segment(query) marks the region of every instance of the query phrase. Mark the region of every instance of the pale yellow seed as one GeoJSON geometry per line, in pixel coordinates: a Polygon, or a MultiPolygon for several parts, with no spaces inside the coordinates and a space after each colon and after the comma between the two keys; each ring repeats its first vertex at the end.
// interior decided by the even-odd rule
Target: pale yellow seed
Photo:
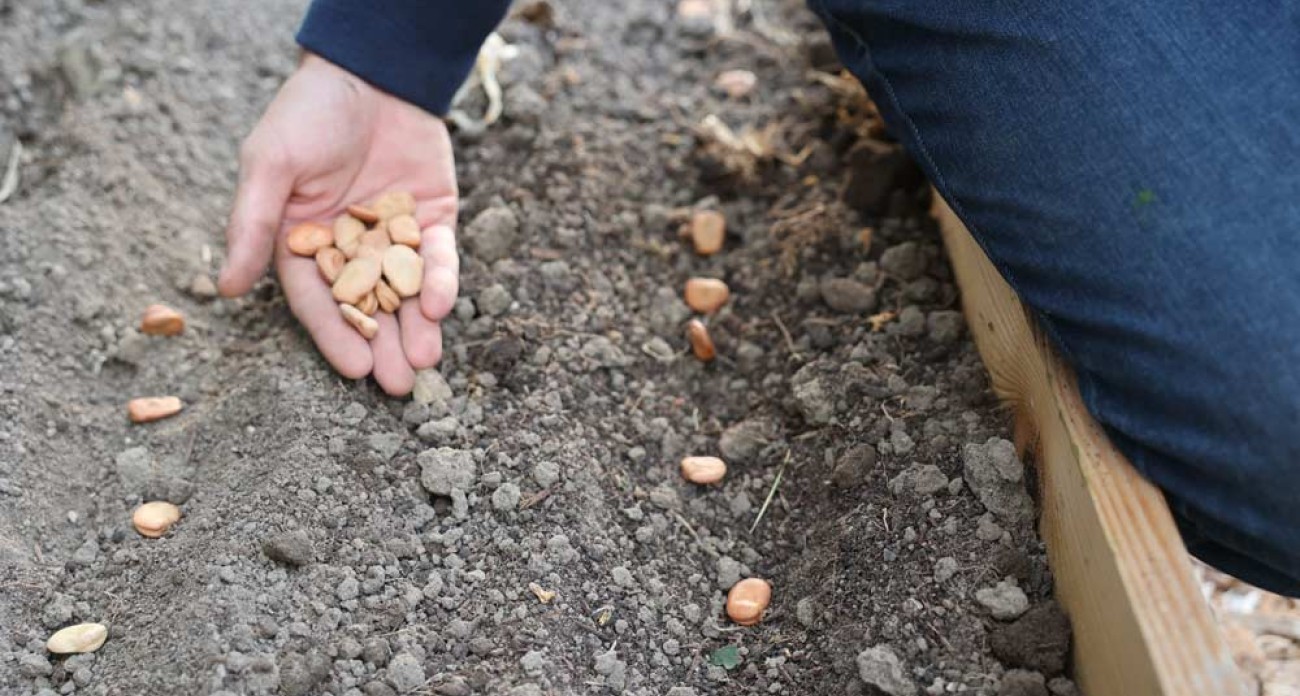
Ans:
{"type": "Polygon", "coordinates": [[[334,239],[334,245],[349,259],[353,257],[360,242],[361,235],[366,232],[366,225],[360,220],[350,215],[345,214],[336,218],[333,225],[334,239]]]}
{"type": "Polygon", "coordinates": [[[401,215],[414,215],[416,208],[416,201],[411,193],[403,191],[395,191],[385,193],[378,197],[370,207],[378,215],[381,220],[386,220],[401,215]]]}
{"type": "Polygon", "coordinates": [[[332,287],[332,296],[338,303],[355,304],[374,288],[381,275],[381,264],[377,258],[360,256],[348,262],[343,268],[332,287]]]}
{"type": "Polygon", "coordinates": [[[132,521],[137,531],[143,536],[151,538],[161,537],[181,518],[181,510],[175,505],[165,501],[154,501],[140,505],[133,514],[132,521]]]}
{"type": "Polygon", "coordinates": [[[412,248],[401,245],[395,245],[390,247],[385,251],[383,259],[383,274],[389,285],[400,297],[406,298],[419,294],[422,285],[423,269],[423,259],[412,248]]]}
{"type": "Polygon", "coordinates": [[[720,251],[723,246],[725,238],[726,221],[722,214],[716,211],[708,210],[701,210],[692,214],[689,226],[690,235],[696,252],[701,255],[711,255],[720,251]]]}
{"type": "Polygon", "coordinates": [[[96,623],[84,623],[63,628],[51,635],[46,645],[48,651],[55,654],[66,654],[87,653],[97,651],[105,642],[108,635],[108,629],[104,624],[96,623]]]}
{"type": "Polygon", "coordinates": [[[368,316],[372,316],[378,311],[379,305],[375,291],[366,294],[356,306],[359,310],[368,316]]]}
{"type": "Polygon", "coordinates": [[[387,220],[387,231],[392,242],[410,247],[418,250],[421,242],[421,234],[418,222],[412,215],[400,215],[387,220]]]}
{"type": "Polygon", "coordinates": [[[726,472],[726,464],[721,458],[710,456],[689,456],[682,459],[680,465],[681,472],[684,478],[694,483],[707,485],[721,481],[726,472]]]}
{"type": "Polygon", "coordinates": [[[395,313],[401,305],[401,299],[382,278],[376,285],[374,292],[381,310],[387,313],[395,313]]]}

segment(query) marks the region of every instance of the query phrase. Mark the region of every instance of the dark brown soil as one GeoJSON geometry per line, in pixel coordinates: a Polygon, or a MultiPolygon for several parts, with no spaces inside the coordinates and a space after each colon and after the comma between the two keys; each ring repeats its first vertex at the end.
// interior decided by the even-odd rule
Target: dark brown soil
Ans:
{"type": "Polygon", "coordinates": [[[481,135],[457,135],[463,226],[488,208],[509,208],[522,230],[509,258],[491,263],[463,253],[463,287],[441,371],[453,393],[406,403],[332,374],[293,319],[271,278],[242,301],[209,300],[189,288],[218,264],[238,142],[295,63],[292,35],[302,3],[0,1],[0,160],[8,131],[22,140],[21,186],[0,211],[0,693],[212,693],[753,694],[996,693],[1006,666],[990,653],[990,631],[1009,632],[973,596],[1010,575],[1036,606],[1050,595],[1051,579],[1030,524],[988,517],[963,477],[963,449],[1008,431],[957,315],[957,298],[915,170],[883,136],[864,96],[837,74],[815,21],[797,2],[736,3],[716,25],[680,21],[669,3],[557,1],[553,28],[512,18],[501,32],[521,53],[505,66],[506,118],[481,135]],[[734,300],[708,323],[721,357],[707,366],[690,357],[681,327],[690,314],[677,298],[690,275],[725,278],[734,300]],[[432,497],[421,484],[421,453],[443,447],[472,453],[473,486],[454,498],[432,497]],[[738,629],[721,612],[725,589],[748,574],[773,582],[773,606],[760,627],[738,629]],[[112,636],[94,656],[51,658],[42,647],[52,630],[82,620],[108,623],[112,636]],[[696,257],[678,228],[691,207],[723,210],[730,230],[723,253],[696,257]],[[183,521],[162,540],[138,538],[128,520],[142,497],[183,502],[183,521]],[[176,419],[132,427],[122,407],[127,397],[173,392],[190,404],[176,419]],[[177,339],[144,338],[133,328],[143,307],[158,300],[184,310],[191,328],[177,339]],[[723,454],[731,466],[724,484],[702,489],[681,481],[676,464],[683,454],[723,454]],[[904,687],[873,685],[858,655],[884,645],[901,660],[904,687]],[[711,85],[719,72],[735,67],[758,74],[753,94],[732,100],[711,85]],[[726,146],[709,115],[752,144],[747,151],[726,146]],[[543,605],[529,584],[558,593],[543,605]],[[312,559],[302,568],[268,557],[312,559]]]}

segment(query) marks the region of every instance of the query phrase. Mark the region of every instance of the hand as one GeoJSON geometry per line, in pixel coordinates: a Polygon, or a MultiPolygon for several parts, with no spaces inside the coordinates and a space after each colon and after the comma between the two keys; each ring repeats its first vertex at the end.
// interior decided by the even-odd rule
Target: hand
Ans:
{"type": "Polygon", "coordinates": [[[219,278],[220,293],[229,297],[245,294],[264,273],[272,257],[291,310],[311,335],[323,355],[340,374],[357,380],[371,373],[386,392],[397,397],[411,392],[415,370],[434,366],[442,356],[441,319],[449,313],[458,292],[458,260],[453,232],[457,211],[457,192],[452,151],[446,127],[440,119],[381,91],[318,56],[307,54],[241,147],[239,184],[227,230],[228,258],[219,278]],[[366,202],[391,189],[412,192],[422,232],[421,254],[425,262],[424,285],[418,298],[406,298],[396,314],[376,313],[380,330],[369,342],[344,321],[313,259],[295,256],[285,247],[286,230],[293,224],[310,219],[329,223],[350,204],[366,202]]]}

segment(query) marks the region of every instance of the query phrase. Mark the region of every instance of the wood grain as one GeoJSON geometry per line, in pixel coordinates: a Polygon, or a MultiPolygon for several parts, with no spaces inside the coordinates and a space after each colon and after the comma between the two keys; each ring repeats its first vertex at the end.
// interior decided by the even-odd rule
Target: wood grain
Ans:
{"type": "Polygon", "coordinates": [[[1016,445],[1035,448],[1042,496],[1041,531],[1056,580],[1056,594],[1073,623],[1075,678],[1087,696],[1245,696],[1251,694],[1196,584],[1186,552],[1161,493],[1136,473],[1085,409],[1071,372],[1036,330],[1017,297],[958,218],[936,193],[935,213],[961,290],[968,325],[991,377],[994,390],[1016,409],[1016,445]]]}

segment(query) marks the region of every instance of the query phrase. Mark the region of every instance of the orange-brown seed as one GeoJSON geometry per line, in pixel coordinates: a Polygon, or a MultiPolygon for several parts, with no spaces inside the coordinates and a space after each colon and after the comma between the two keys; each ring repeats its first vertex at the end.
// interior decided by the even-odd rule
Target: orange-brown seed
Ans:
{"type": "Polygon", "coordinates": [[[336,281],[343,267],[348,262],[345,253],[334,247],[325,247],[317,251],[315,259],[321,275],[330,285],[336,281]]]}
{"type": "Polygon", "coordinates": [[[316,222],[305,222],[294,226],[288,231],[286,243],[290,251],[297,255],[313,257],[320,248],[333,244],[334,234],[331,228],[316,222]]]}
{"type": "Polygon", "coordinates": [[[726,223],[725,217],[719,211],[707,210],[701,210],[692,214],[689,227],[690,234],[696,253],[703,255],[713,255],[722,249],[725,237],[726,223]]]}
{"type": "Polygon", "coordinates": [[[345,214],[336,218],[333,225],[334,239],[333,244],[348,258],[355,256],[361,237],[366,231],[366,224],[354,216],[345,214]]]}
{"type": "Polygon", "coordinates": [[[716,356],[716,349],[705,325],[698,320],[691,320],[687,326],[687,337],[696,358],[702,361],[707,362],[714,360],[716,356]]]}
{"type": "Polygon", "coordinates": [[[371,339],[377,334],[379,327],[378,322],[352,305],[340,303],[339,308],[343,317],[347,321],[366,339],[371,339]]]}
{"type": "Polygon", "coordinates": [[[127,407],[128,415],[131,421],[137,423],[145,423],[160,420],[179,413],[183,407],[183,402],[177,397],[171,396],[163,397],[148,397],[133,399],[128,402],[127,407]]]}
{"type": "Polygon", "coordinates": [[[717,311],[728,301],[730,294],[729,289],[725,282],[712,278],[690,278],[685,285],[684,297],[686,304],[695,311],[705,314],[710,314],[717,311]]]}
{"type": "Polygon", "coordinates": [[[683,477],[690,482],[704,485],[716,483],[722,480],[726,472],[726,464],[721,458],[710,456],[688,456],[681,460],[680,467],[683,477]]]}
{"type": "Polygon", "coordinates": [[[381,220],[386,220],[399,215],[414,215],[416,208],[416,203],[414,197],[411,193],[403,191],[392,191],[383,194],[377,198],[371,206],[381,220]]]}
{"type": "Polygon", "coordinates": [[[401,305],[401,299],[396,293],[382,278],[376,285],[374,292],[381,310],[387,313],[395,313],[401,305]]]}
{"type": "Polygon", "coordinates": [[[142,333],[153,335],[173,336],[182,333],[185,327],[185,321],[183,315],[170,307],[160,304],[153,304],[146,308],[141,321],[140,329],[142,333]]]}
{"type": "Polygon", "coordinates": [[[368,225],[378,222],[380,218],[379,214],[372,208],[361,204],[348,205],[346,210],[349,215],[368,225]]]}
{"type": "Polygon", "coordinates": [[[726,611],[730,619],[737,624],[743,626],[752,626],[760,622],[765,611],[770,603],[772,590],[771,586],[767,581],[757,578],[749,578],[742,580],[732,587],[728,594],[726,605],[726,611]]]}
{"type": "Polygon", "coordinates": [[[151,538],[158,538],[167,532],[181,517],[180,509],[174,504],[164,501],[155,501],[142,504],[133,513],[132,522],[137,531],[143,536],[151,538]]]}
{"type": "Polygon", "coordinates": [[[372,291],[365,295],[355,307],[368,316],[372,316],[378,311],[379,305],[375,291],[372,291]]]}
{"type": "Polygon", "coordinates": [[[421,242],[421,234],[418,222],[412,215],[399,215],[390,219],[386,222],[389,237],[394,244],[399,244],[418,249],[421,242]]]}

